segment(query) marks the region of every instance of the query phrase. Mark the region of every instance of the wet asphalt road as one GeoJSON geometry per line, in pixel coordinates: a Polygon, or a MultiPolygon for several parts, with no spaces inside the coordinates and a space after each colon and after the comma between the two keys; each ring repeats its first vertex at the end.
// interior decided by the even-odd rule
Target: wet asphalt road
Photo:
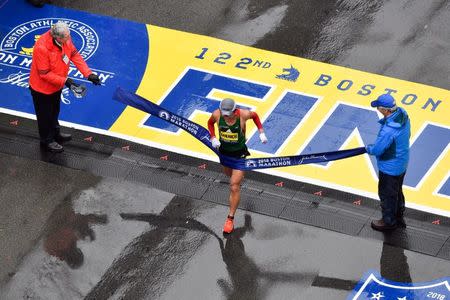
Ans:
{"type": "Polygon", "coordinates": [[[52,0],[55,5],[82,10],[195,33],[212,36],[239,43],[278,52],[352,68],[443,88],[450,90],[450,1],[446,0],[315,0],[206,0],[191,1],[171,0],[138,0],[130,1],[112,0],[106,1],[52,0]]]}
{"type": "MultiPolygon", "coordinates": [[[[449,261],[390,246],[388,237],[385,242],[363,239],[258,214],[241,212],[236,220],[236,231],[226,238],[221,235],[221,222],[227,211],[226,207],[203,201],[178,196],[143,185],[111,178],[101,178],[82,171],[49,165],[44,177],[29,169],[45,168],[48,164],[0,154],[0,164],[8,170],[7,175],[0,175],[0,180],[12,190],[20,188],[24,182],[17,179],[26,177],[31,181],[42,180],[42,185],[34,183],[36,187],[47,188],[49,178],[55,187],[54,209],[44,223],[42,233],[35,238],[7,275],[1,272],[5,284],[0,289],[0,299],[345,299],[361,276],[369,270],[379,271],[384,278],[399,282],[424,282],[447,276],[450,269],[449,261]]],[[[33,200],[36,211],[45,204],[34,192],[15,200],[15,216],[8,217],[2,214],[9,222],[2,224],[3,231],[25,232],[21,226],[34,223],[39,214],[23,215],[33,200]]],[[[6,265],[11,263],[11,253],[6,265]]]]}

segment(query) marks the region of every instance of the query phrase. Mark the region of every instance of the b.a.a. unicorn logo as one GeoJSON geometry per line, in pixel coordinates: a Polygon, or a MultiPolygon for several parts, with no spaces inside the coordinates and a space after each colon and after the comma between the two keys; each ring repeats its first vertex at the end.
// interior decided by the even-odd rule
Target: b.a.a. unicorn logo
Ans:
{"type": "Polygon", "coordinates": [[[430,299],[445,300],[450,299],[450,278],[443,278],[432,282],[420,283],[401,283],[388,280],[381,277],[377,272],[371,271],[366,274],[363,278],[356,286],[353,292],[349,296],[346,300],[360,300],[364,299],[377,300],[402,300],[425,299],[430,299]]]}
{"type": "Polygon", "coordinates": [[[166,111],[160,111],[159,114],[159,116],[161,119],[168,120],[170,119],[170,114],[166,111]]]}
{"type": "MultiPolygon", "coordinates": [[[[21,51],[19,51],[19,53],[27,56],[32,56],[33,50],[34,47],[27,47],[21,46],[21,51]]],[[[34,42],[35,42],[39,39],[41,35],[37,34],[34,37],[34,42]]]]}
{"type": "Polygon", "coordinates": [[[257,166],[257,162],[254,160],[248,160],[245,162],[245,166],[248,167],[255,167],[257,166]]]}
{"type": "Polygon", "coordinates": [[[289,81],[295,82],[298,78],[300,74],[300,73],[296,68],[291,65],[290,68],[283,68],[283,73],[278,75],[276,75],[276,78],[289,81]]]}

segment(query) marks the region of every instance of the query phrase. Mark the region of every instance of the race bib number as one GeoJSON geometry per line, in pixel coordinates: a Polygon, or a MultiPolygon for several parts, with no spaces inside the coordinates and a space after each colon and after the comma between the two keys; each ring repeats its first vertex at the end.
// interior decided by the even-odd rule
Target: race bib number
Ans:
{"type": "Polygon", "coordinates": [[[226,132],[220,132],[220,136],[223,141],[226,142],[233,143],[237,143],[238,141],[238,133],[226,132]]]}

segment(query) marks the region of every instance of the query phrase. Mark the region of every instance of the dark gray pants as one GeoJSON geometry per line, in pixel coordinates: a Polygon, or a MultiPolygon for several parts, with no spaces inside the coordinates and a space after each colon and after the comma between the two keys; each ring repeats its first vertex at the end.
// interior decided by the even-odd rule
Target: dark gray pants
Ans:
{"type": "Polygon", "coordinates": [[[399,219],[403,218],[403,214],[405,209],[405,200],[402,188],[405,173],[400,175],[396,176],[389,175],[379,171],[378,195],[380,199],[383,219],[386,225],[395,225],[399,219]]]}
{"type": "Polygon", "coordinates": [[[48,144],[55,141],[55,137],[59,135],[60,128],[58,120],[60,109],[61,90],[49,95],[38,92],[30,88],[33,99],[34,106],[37,119],[40,140],[42,144],[48,144]]]}

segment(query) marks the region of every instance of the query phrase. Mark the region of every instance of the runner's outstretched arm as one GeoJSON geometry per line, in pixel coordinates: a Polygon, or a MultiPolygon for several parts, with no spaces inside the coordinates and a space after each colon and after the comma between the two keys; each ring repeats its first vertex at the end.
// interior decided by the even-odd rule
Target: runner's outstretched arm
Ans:
{"type": "Polygon", "coordinates": [[[256,112],[250,112],[250,116],[253,121],[257,127],[260,134],[259,136],[262,143],[264,143],[264,144],[268,142],[268,140],[264,132],[264,130],[262,124],[258,115],[256,112]]]}

